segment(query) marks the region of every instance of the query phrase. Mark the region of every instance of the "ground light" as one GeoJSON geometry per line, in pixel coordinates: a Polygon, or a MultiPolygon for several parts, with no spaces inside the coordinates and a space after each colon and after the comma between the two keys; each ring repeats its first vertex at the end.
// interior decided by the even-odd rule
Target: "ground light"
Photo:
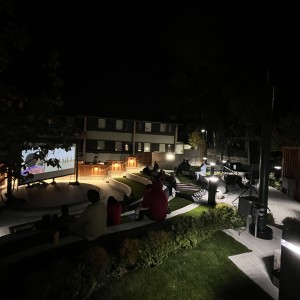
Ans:
{"type": "Polygon", "coordinates": [[[214,175],[215,165],[217,165],[213,162],[211,162],[210,165],[210,174],[211,176],[214,175]]]}
{"type": "Polygon", "coordinates": [[[208,205],[213,206],[217,205],[216,204],[216,196],[218,181],[218,177],[214,176],[210,176],[212,177],[208,177],[209,186],[208,187],[208,205]]]}
{"type": "Polygon", "coordinates": [[[284,226],[282,233],[281,246],[281,258],[279,276],[279,300],[290,299],[299,299],[300,291],[299,283],[297,285],[297,279],[299,279],[300,273],[300,231],[299,224],[288,224],[284,226]]]}

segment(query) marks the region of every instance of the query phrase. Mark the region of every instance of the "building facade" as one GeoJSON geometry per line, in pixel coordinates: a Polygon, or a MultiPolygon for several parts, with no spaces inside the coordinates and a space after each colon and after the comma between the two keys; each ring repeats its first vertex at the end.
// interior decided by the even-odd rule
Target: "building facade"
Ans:
{"type": "Polygon", "coordinates": [[[136,120],[108,118],[92,116],[74,116],[75,124],[81,131],[77,145],[78,157],[78,161],[84,164],[95,163],[101,163],[109,161],[125,161],[130,157],[140,157],[147,164],[153,152],[175,152],[178,134],[178,127],[180,124],[136,120]]]}

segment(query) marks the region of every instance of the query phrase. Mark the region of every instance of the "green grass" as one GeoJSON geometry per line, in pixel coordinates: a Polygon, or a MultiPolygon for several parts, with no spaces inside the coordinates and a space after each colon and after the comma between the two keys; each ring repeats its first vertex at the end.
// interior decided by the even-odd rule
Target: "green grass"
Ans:
{"type": "MultiPolygon", "coordinates": [[[[222,300],[249,299],[273,299],[253,282],[231,262],[228,256],[249,252],[247,248],[223,232],[217,232],[214,236],[206,240],[193,249],[187,250],[182,250],[172,255],[158,267],[132,271],[119,279],[111,282],[93,295],[92,300],[118,299],[145,300],[161,299],[164,300],[194,300],[213,300],[218,299],[222,300]]],[[[175,210],[192,203],[191,201],[178,197],[174,197],[170,202],[171,210],[175,210]]],[[[205,205],[199,205],[198,207],[186,213],[188,215],[196,215],[210,208],[205,205]]],[[[178,179],[183,183],[196,182],[186,177],[182,176],[178,179]]],[[[135,183],[130,183],[134,191],[135,183]]],[[[171,222],[175,217],[164,222],[171,222]]]]}
{"type": "Polygon", "coordinates": [[[91,300],[112,300],[116,299],[147,300],[159,299],[166,300],[213,300],[218,299],[223,300],[246,299],[272,299],[269,295],[264,292],[260,287],[255,284],[231,262],[228,256],[248,252],[248,249],[223,232],[217,232],[214,236],[206,240],[195,248],[188,250],[182,250],[172,255],[159,266],[152,268],[135,270],[128,273],[119,279],[112,281],[92,296],[91,300]]]}
{"type": "MultiPolygon", "coordinates": [[[[143,197],[145,188],[145,185],[139,182],[135,181],[134,180],[122,177],[116,177],[118,178],[114,178],[114,179],[123,183],[131,187],[132,191],[132,192],[137,200],[143,197]]],[[[170,211],[174,211],[181,208],[186,206],[194,202],[192,202],[186,199],[179,197],[174,197],[169,203],[170,211]]],[[[188,212],[187,214],[191,215],[200,214],[198,213],[204,210],[207,209],[205,206],[199,206],[196,210],[192,212],[188,212]]],[[[123,216],[125,217],[122,217],[122,223],[132,222],[131,218],[127,216],[123,216]]],[[[195,192],[191,192],[190,194],[192,194],[195,192]]],[[[131,207],[134,209],[135,206],[131,207]]],[[[187,194],[189,194],[190,193],[188,191],[187,194]]],[[[144,176],[145,177],[148,175],[144,176]]]]}
{"type": "Polygon", "coordinates": [[[115,180],[123,183],[129,186],[132,190],[132,192],[134,196],[136,199],[137,200],[143,197],[143,196],[145,189],[145,185],[141,183],[125,177],[118,177],[113,179],[115,179],[115,180]]]}

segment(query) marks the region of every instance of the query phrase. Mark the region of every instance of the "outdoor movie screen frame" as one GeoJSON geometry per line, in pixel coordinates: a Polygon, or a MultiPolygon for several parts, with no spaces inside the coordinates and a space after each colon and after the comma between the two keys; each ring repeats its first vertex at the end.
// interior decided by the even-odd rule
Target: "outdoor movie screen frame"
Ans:
{"type": "MultiPolygon", "coordinates": [[[[60,168],[57,167],[47,166],[47,163],[43,162],[35,163],[40,166],[37,166],[42,169],[41,173],[36,173],[32,172],[33,177],[26,178],[26,173],[20,177],[18,184],[22,185],[31,183],[65,176],[74,174],[76,165],[76,146],[75,144],[67,151],[61,148],[56,148],[53,150],[49,150],[47,156],[45,157],[47,160],[52,158],[58,159],[59,161],[60,168]]],[[[28,150],[23,150],[21,153],[25,163],[27,156],[37,152],[39,150],[30,149],[28,150]]],[[[20,172],[24,174],[24,171],[30,173],[30,170],[22,169],[20,172]]]]}

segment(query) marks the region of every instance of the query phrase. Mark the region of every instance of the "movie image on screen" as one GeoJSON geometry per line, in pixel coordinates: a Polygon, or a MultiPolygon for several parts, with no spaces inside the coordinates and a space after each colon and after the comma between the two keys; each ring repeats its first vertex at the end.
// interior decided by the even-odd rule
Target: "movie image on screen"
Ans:
{"type": "Polygon", "coordinates": [[[34,155],[38,150],[34,149],[27,150],[23,150],[21,154],[27,167],[26,169],[22,169],[21,172],[22,177],[19,181],[19,185],[29,184],[34,182],[46,180],[73,174],[75,173],[76,155],[76,147],[74,144],[67,152],[65,149],[57,148],[49,151],[46,157],[47,160],[52,158],[58,159],[59,161],[60,168],[56,167],[49,166],[44,162],[36,159],[34,155]],[[27,179],[26,177],[29,174],[33,174],[33,178],[29,175],[27,179]]]}

